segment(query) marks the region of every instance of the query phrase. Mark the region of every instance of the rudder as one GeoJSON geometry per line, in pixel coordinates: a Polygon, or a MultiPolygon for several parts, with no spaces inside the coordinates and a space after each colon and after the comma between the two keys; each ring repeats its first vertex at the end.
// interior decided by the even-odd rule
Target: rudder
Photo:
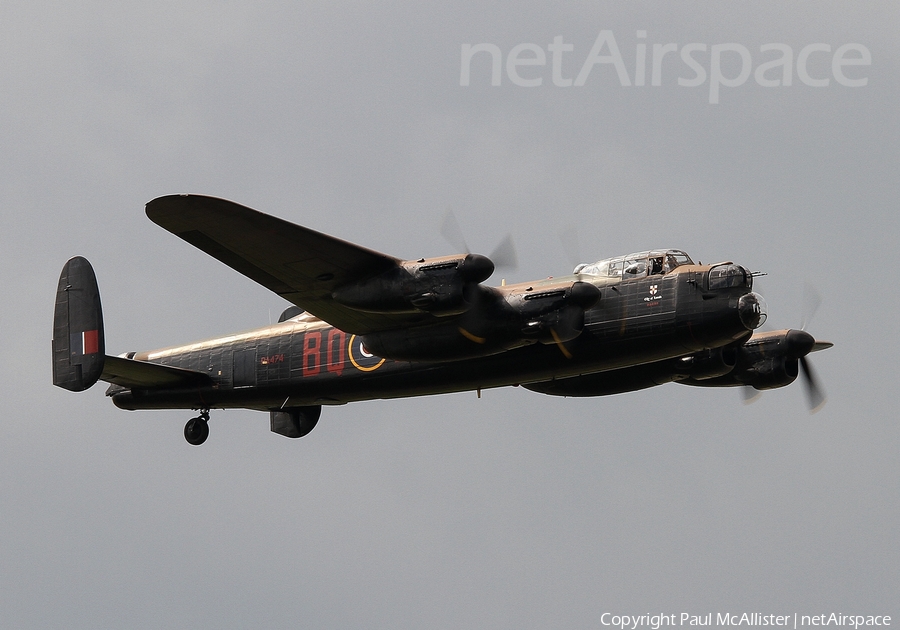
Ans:
{"type": "Polygon", "coordinates": [[[65,264],[60,276],[55,304],[52,347],[53,355],[53,384],[71,391],[83,391],[95,384],[103,372],[105,356],[105,343],[100,296],[95,274],[89,262],[84,257],[74,257],[65,264]]]}

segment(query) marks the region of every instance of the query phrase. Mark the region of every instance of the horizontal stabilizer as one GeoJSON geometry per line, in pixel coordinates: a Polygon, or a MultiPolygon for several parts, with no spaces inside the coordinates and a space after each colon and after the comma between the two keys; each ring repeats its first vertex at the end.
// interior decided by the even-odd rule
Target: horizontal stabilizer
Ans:
{"type": "Polygon", "coordinates": [[[119,357],[106,356],[104,366],[100,380],[128,388],[166,388],[199,387],[211,385],[211,379],[207,374],[197,371],[119,357]]]}

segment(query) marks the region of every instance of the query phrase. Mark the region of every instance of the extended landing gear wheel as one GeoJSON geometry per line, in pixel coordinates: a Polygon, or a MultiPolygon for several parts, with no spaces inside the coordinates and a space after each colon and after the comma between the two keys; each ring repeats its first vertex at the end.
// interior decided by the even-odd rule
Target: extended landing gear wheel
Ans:
{"type": "Polygon", "coordinates": [[[206,412],[200,416],[189,420],[185,426],[184,431],[185,438],[189,444],[199,446],[205,442],[209,434],[209,430],[208,421],[209,417],[206,412]]]}

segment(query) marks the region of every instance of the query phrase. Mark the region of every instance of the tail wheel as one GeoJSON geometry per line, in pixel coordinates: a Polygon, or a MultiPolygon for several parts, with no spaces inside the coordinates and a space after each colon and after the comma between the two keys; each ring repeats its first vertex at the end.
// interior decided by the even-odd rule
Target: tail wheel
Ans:
{"type": "Polygon", "coordinates": [[[208,414],[201,414],[203,415],[190,419],[186,424],[184,430],[184,437],[189,444],[196,446],[203,444],[209,436],[208,414]]]}

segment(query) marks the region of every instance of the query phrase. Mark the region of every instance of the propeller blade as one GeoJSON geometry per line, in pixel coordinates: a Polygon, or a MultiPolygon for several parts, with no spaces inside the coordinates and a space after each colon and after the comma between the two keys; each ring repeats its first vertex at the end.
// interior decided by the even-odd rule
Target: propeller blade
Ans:
{"type": "Polygon", "coordinates": [[[447,242],[451,244],[457,251],[461,252],[470,253],[470,250],[466,242],[463,232],[453,211],[452,208],[448,208],[443,221],[440,232],[447,242]]]}
{"type": "Polygon", "coordinates": [[[801,330],[805,331],[815,315],[823,300],[820,295],[810,283],[804,283],[801,319],[801,330]]]}
{"type": "Polygon", "coordinates": [[[518,264],[516,249],[510,233],[506,236],[491,253],[490,258],[493,262],[496,268],[508,269],[513,270],[517,268],[518,264]]]}
{"type": "Polygon", "coordinates": [[[810,413],[815,413],[823,407],[826,401],[826,397],[822,388],[807,358],[802,356],[799,360],[804,383],[806,388],[810,411],[810,413]]]}
{"type": "Polygon", "coordinates": [[[478,284],[469,285],[463,294],[469,306],[459,319],[459,332],[468,339],[476,343],[483,344],[487,342],[491,329],[490,324],[492,319],[491,315],[499,302],[500,298],[494,289],[478,284]]]}
{"type": "MultiPolygon", "coordinates": [[[[470,254],[471,252],[461,227],[452,209],[448,207],[440,231],[442,236],[458,251],[470,254]]],[[[495,268],[514,270],[518,265],[518,259],[515,246],[512,237],[508,234],[496,247],[489,257],[495,268]]]]}

